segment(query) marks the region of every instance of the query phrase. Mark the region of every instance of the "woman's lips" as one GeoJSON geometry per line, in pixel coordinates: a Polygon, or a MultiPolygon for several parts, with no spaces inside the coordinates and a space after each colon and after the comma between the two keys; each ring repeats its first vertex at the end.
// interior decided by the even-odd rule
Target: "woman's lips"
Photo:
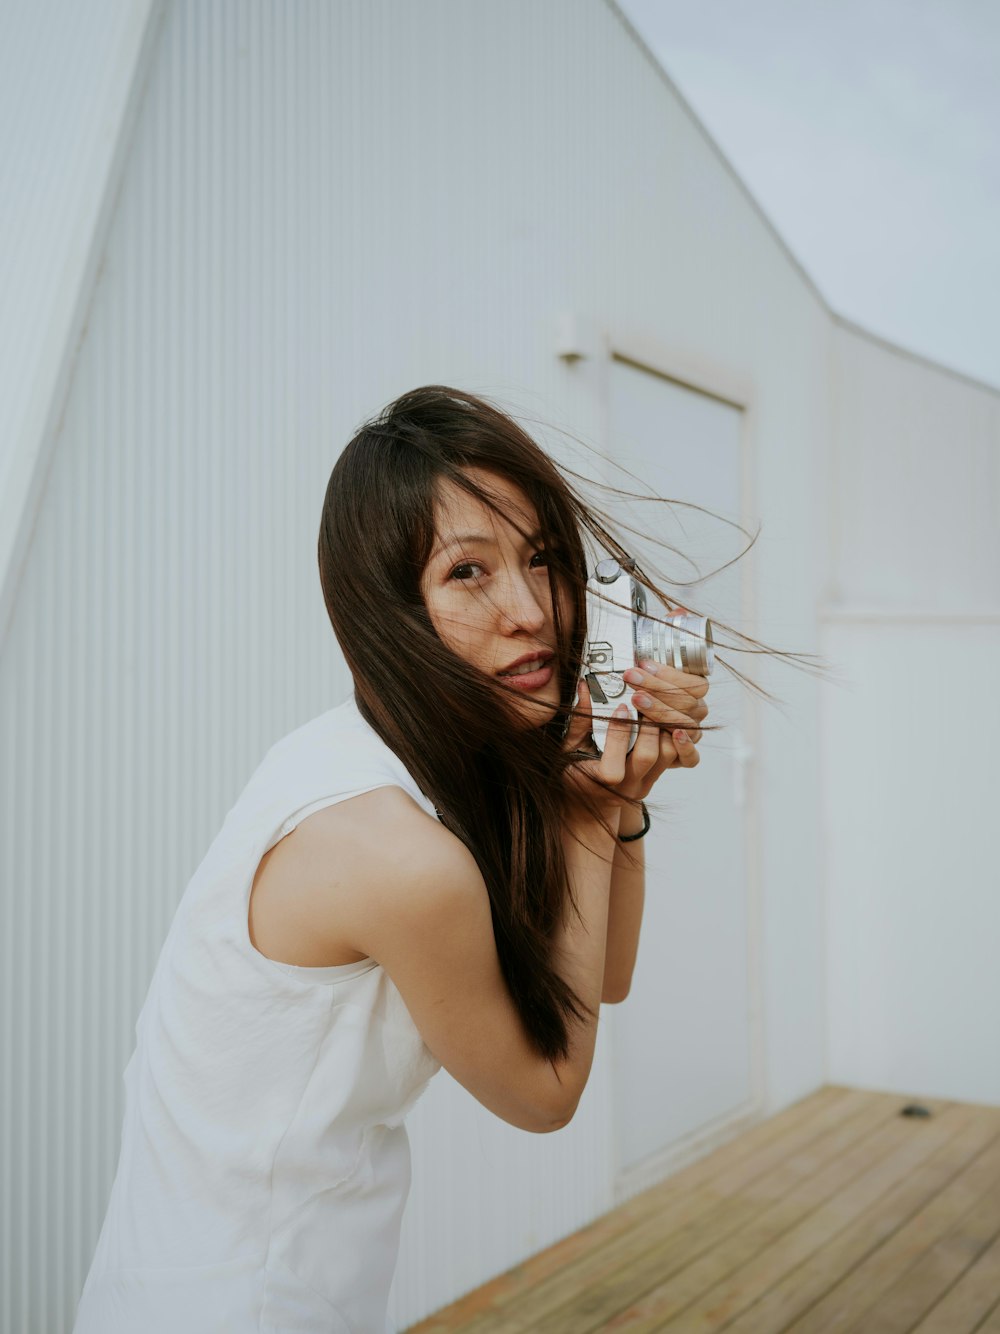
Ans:
{"type": "Polygon", "coordinates": [[[531,672],[511,675],[501,675],[500,679],[504,680],[508,684],[519,690],[531,691],[546,686],[553,677],[553,669],[551,665],[547,664],[538,669],[531,672]]]}

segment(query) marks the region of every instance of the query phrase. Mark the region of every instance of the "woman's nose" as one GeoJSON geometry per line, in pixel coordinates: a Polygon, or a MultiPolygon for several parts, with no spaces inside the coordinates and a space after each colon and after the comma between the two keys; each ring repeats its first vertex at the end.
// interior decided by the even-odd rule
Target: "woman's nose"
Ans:
{"type": "Polygon", "coordinates": [[[523,628],[536,634],[545,625],[546,613],[534,591],[524,578],[514,578],[508,583],[501,606],[504,620],[511,628],[523,628]]]}

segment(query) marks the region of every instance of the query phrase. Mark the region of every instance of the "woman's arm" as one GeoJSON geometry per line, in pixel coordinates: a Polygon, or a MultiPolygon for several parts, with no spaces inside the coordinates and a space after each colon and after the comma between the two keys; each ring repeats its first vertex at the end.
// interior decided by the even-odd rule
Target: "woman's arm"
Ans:
{"type": "MultiPolygon", "coordinates": [[[[645,865],[643,844],[640,840],[627,844],[616,843],[610,883],[606,951],[601,1001],[605,1003],[620,1003],[628,995],[637,954],[645,898],[645,865]]],[[[621,835],[639,833],[643,824],[642,812],[623,806],[619,831],[621,835]]]]}
{"type": "MultiPolygon", "coordinates": [[[[709,684],[704,679],[661,664],[648,664],[644,670],[630,668],[624,675],[629,684],[643,685],[649,694],[635,693],[632,701],[640,717],[672,729],[640,736],[633,753],[645,746],[642,785],[627,791],[630,798],[643,797],[666,768],[694,767],[701,761],[695,745],[703,734],[696,724],[707,716],[708,707],[704,699],[709,684]],[[692,726],[691,736],[683,728],[692,726]]],[[[607,947],[602,1002],[621,1003],[629,993],[636,960],[645,896],[645,866],[643,845],[638,841],[625,845],[617,844],[610,888],[607,947]]],[[[620,834],[637,834],[642,827],[642,815],[628,804],[622,810],[620,834]]]]}
{"type": "Polygon", "coordinates": [[[562,921],[553,938],[553,966],[594,1015],[584,1023],[570,1015],[567,1021],[569,1052],[565,1059],[552,1061],[552,1066],[574,1112],[589,1077],[595,1048],[599,1008],[602,998],[609,916],[609,897],[620,812],[620,807],[608,814],[610,834],[596,821],[580,818],[564,825],[563,842],[568,874],[579,911],[579,916],[567,901],[562,921]]]}
{"type": "MultiPolygon", "coordinates": [[[[642,825],[630,803],[624,808],[620,800],[606,809],[611,834],[596,821],[576,815],[565,824],[563,836],[567,868],[580,911],[580,921],[569,906],[554,940],[556,968],[594,1014],[587,1022],[571,1021],[569,1058],[552,1064],[574,1111],[591,1071],[600,1001],[619,1002],[628,994],[637,953],[644,898],[645,869],[642,849],[618,843],[618,833],[637,833],[642,825]]],[[[631,752],[627,749],[631,728],[624,705],[610,719],[603,756],[581,759],[566,772],[598,779],[631,800],[644,798],[660,775],[667,767],[694,767],[701,757],[684,731],[642,727],[631,752]]],[[[564,743],[571,753],[580,749],[590,731],[591,707],[589,687],[581,680],[576,711],[564,743]]],[[[649,697],[636,697],[635,707],[658,721],[690,723],[690,717],[649,697]]],[[[670,680],[707,692],[707,684],[674,668],[656,668],[670,680]]],[[[703,718],[708,708],[698,696],[681,695],[679,702],[690,703],[703,718]]],[[[648,683],[657,673],[639,674],[648,683]]],[[[650,685],[657,695],[667,693],[650,685]]]]}

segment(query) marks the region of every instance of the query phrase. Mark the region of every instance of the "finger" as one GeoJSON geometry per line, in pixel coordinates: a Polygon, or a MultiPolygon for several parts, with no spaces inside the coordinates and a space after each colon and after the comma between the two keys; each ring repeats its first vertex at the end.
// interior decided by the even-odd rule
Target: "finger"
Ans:
{"type": "Polygon", "coordinates": [[[623,781],[628,754],[628,746],[631,735],[632,720],[626,705],[620,704],[614,712],[609,722],[599,776],[606,782],[616,785],[623,781]]]}
{"type": "Polygon", "coordinates": [[[681,690],[697,698],[701,698],[707,694],[710,687],[706,677],[696,674],[685,672],[670,665],[652,660],[641,660],[638,668],[659,681],[681,690]]]}
{"type": "Polygon", "coordinates": [[[666,703],[661,699],[646,691],[639,691],[632,694],[631,703],[643,717],[671,728],[690,728],[697,731],[697,721],[692,715],[666,703]]]}
{"type": "Polygon", "coordinates": [[[705,718],[709,711],[706,703],[682,691],[670,689],[663,684],[652,685],[654,678],[633,668],[624,673],[627,681],[639,677],[647,682],[647,688],[633,693],[632,704],[641,715],[672,729],[679,728],[688,729],[694,743],[700,741],[702,733],[697,723],[705,718]]]}
{"type": "Polygon", "coordinates": [[[678,730],[671,734],[681,766],[691,768],[696,767],[702,757],[691,739],[684,730],[678,730]]]}
{"type": "Polygon", "coordinates": [[[578,684],[578,699],[564,743],[564,748],[571,751],[580,749],[592,730],[592,700],[586,681],[581,678],[578,684]]]}
{"type": "MultiPolygon", "coordinates": [[[[709,712],[708,706],[702,701],[698,701],[689,711],[690,716],[698,722],[702,722],[707,716],[709,712]]],[[[701,728],[696,726],[692,729],[686,729],[691,740],[696,744],[701,740],[703,734],[701,728]]]]}
{"type": "MultiPolygon", "coordinates": [[[[630,667],[624,674],[625,681],[630,685],[645,692],[652,694],[668,707],[693,719],[695,710],[703,706],[707,713],[707,706],[702,705],[700,696],[681,686],[657,672],[652,672],[636,667],[630,667]]],[[[672,670],[664,668],[663,671],[672,670]]]]}
{"type": "MultiPolygon", "coordinates": [[[[667,736],[669,745],[669,733],[665,733],[655,726],[640,719],[638,736],[628,756],[628,762],[632,775],[637,778],[645,778],[661,760],[662,737],[667,736]]],[[[671,759],[674,751],[671,746],[671,759]]]]}

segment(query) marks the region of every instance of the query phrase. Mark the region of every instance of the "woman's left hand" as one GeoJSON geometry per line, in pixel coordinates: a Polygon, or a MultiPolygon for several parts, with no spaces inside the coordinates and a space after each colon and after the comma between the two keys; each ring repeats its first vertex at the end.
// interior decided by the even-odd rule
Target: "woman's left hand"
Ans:
{"type": "MultiPolygon", "coordinates": [[[[615,790],[629,801],[643,801],[665,769],[693,768],[701,761],[696,745],[703,735],[698,725],[709,713],[704,699],[709,687],[706,678],[653,662],[642,669],[630,669],[623,675],[631,683],[633,674],[641,688],[638,693],[648,695],[648,703],[640,704],[633,695],[632,703],[639,715],[639,733],[631,750],[625,758],[624,770],[615,790]],[[663,729],[655,723],[669,725],[663,729]]],[[[579,750],[590,731],[591,699],[585,679],[580,678],[577,711],[564,744],[569,751],[579,750]]]]}
{"type": "Polygon", "coordinates": [[[709,712],[705,698],[710,687],[707,678],[655,662],[648,662],[637,668],[630,668],[624,674],[626,682],[636,688],[631,701],[639,717],[640,731],[632,751],[640,750],[648,765],[644,776],[648,785],[644,797],[656,780],[665,770],[682,767],[693,768],[701,761],[696,747],[702,736],[699,726],[709,712]],[[643,718],[655,724],[667,724],[667,729],[643,724],[643,718]]]}

